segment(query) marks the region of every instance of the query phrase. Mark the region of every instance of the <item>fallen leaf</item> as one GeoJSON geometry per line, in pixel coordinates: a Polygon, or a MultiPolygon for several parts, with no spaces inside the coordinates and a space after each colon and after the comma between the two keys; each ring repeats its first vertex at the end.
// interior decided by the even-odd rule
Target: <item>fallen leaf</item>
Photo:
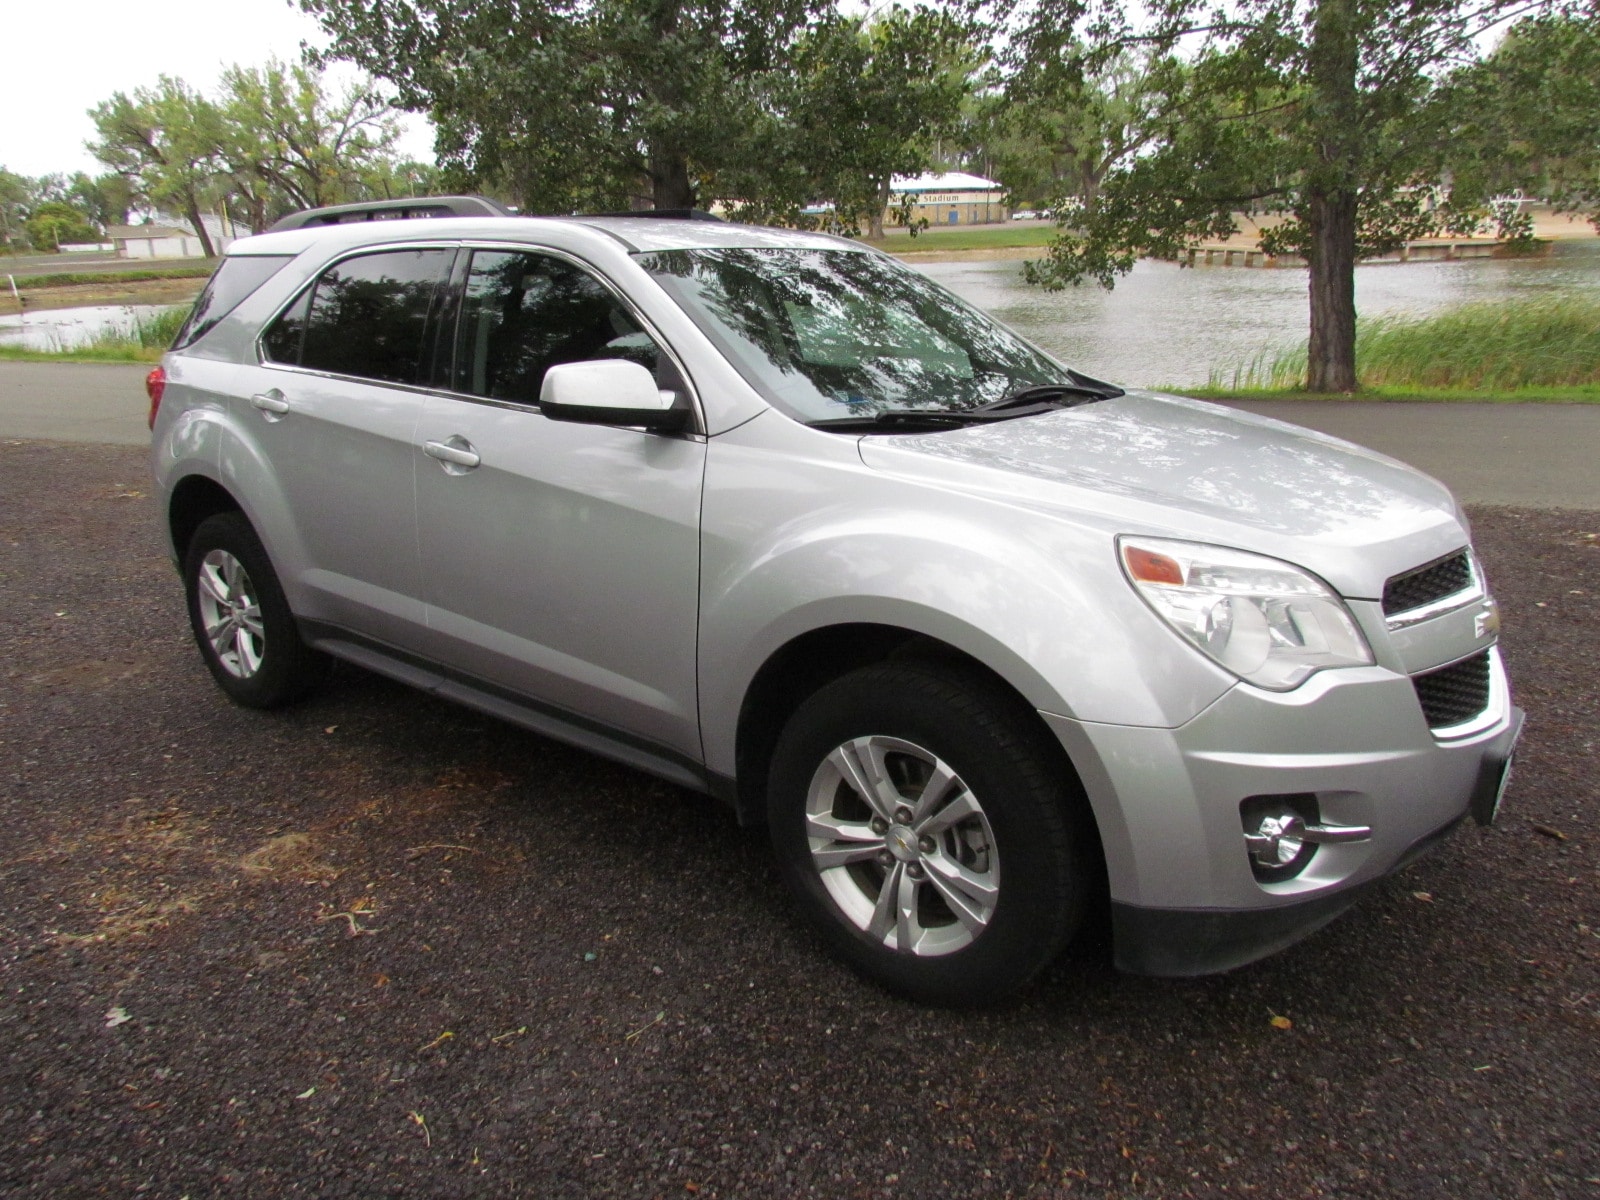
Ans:
{"type": "Polygon", "coordinates": [[[295,1097],[298,1100],[302,1100],[307,1099],[314,1095],[317,1089],[314,1085],[295,1097]]]}
{"type": "Polygon", "coordinates": [[[432,1049],[440,1045],[445,1041],[454,1038],[453,1032],[447,1030],[443,1032],[431,1042],[420,1048],[419,1053],[432,1049]]]}
{"type": "Polygon", "coordinates": [[[1276,1029],[1287,1030],[1293,1028],[1293,1023],[1291,1019],[1285,1016],[1274,1014],[1270,1020],[1270,1025],[1276,1029]]]}
{"type": "Polygon", "coordinates": [[[328,726],[324,730],[325,734],[333,734],[337,730],[338,726],[337,724],[328,726]]]}
{"type": "Polygon", "coordinates": [[[1434,900],[1431,893],[1420,891],[1415,891],[1412,894],[1415,899],[1421,902],[1430,903],[1434,900]]]}
{"type": "Polygon", "coordinates": [[[1564,841],[1568,840],[1567,834],[1553,827],[1541,824],[1534,824],[1532,827],[1534,831],[1546,837],[1560,841],[1564,841]]]}
{"type": "Polygon", "coordinates": [[[105,1015],[105,1027],[110,1028],[116,1027],[131,1020],[130,1014],[123,1008],[119,1006],[109,1009],[105,1015]]]}

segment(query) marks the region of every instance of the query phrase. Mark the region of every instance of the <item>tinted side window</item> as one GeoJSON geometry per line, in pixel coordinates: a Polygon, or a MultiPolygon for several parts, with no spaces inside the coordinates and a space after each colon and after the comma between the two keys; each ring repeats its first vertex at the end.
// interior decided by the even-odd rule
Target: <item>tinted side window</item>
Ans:
{"type": "Polygon", "coordinates": [[[285,313],[267,334],[266,349],[275,360],[293,362],[317,370],[398,383],[415,383],[423,348],[423,332],[433,295],[453,255],[441,248],[382,252],[346,259],[323,273],[309,293],[309,308],[302,300],[285,313]],[[292,349],[296,323],[303,323],[298,361],[292,349]]]}
{"type": "Polygon", "coordinates": [[[291,259],[292,255],[234,256],[225,258],[200,293],[190,314],[173,342],[172,349],[180,349],[199,339],[291,259]]]}
{"type": "Polygon", "coordinates": [[[298,365],[300,361],[306,321],[312,291],[308,289],[297,298],[294,304],[274,321],[263,338],[263,348],[268,359],[275,362],[293,365],[298,365]]]}
{"type": "Polygon", "coordinates": [[[537,253],[480,251],[473,254],[460,309],[452,390],[486,397],[532,403],[537,401],[545,372],[553,364],[622,357],[651,369],[661,387],[681,388],[672,364],[626,308],[590,273],[562,259],[537,253]]]}

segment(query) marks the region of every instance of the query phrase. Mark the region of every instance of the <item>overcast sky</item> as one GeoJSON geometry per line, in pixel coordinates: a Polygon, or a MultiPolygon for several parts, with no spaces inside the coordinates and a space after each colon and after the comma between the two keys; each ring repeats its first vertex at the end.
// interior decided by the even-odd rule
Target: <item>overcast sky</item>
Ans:
{"type": "MultiPolygon", "coordinates": [[[[0,166],[23,175],[105,171],[83,147],[95,132],[86,111],[116,92],[154,85],[161,74],[174,75],[206,94],[213,92],[222,69],[232,64],[256,66],[275,56],[286,61],[297,61],[302,41],[321,42],[316,23],[284,0],[146,0],[142,3],[84,0],[7,2],[0,22],[8,46],[0,63],[0,166]]],[[[431,132],[423,118],[405,115],[407,131],[400,148],[405,156],[432,162],[431,132]]]]}

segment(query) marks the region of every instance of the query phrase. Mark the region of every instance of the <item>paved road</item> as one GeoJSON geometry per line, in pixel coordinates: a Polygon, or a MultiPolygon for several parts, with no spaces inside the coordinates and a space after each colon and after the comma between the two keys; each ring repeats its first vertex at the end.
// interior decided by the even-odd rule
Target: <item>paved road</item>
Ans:
{"type": "Polygon", "coordinates": [[[1232,406],[1308,427],[1367,446],[1400,459],[1446,482],[1464,503],[1600,509],[1600,405],[1303,401],[1299,402],[1239,402],[1232,406]]]}
{"type": "Polygon", "coordinates": [[[10,258],[0,268],[0,276],[13,273],[22,287],[30,276],[58,274],[115,274],[131,271],[163,270],[172,268],[214,265],[217,260],[202,257],[192,258],[131,259],[45,255],[10,258]]]}
{"type": "MultiPolygon", "coordinates": [[[[1414,465],[1446,482],[1465,503],[1600,510],[1600,405],[1417,404],[1311,401],[1238,403],[1236,407],[1307,426],[1372,447],[1414,465]]],[[[94,364],[0,363],[0,437],[134,445],[147,444],[144,367],[94,364]]]]}
{"type": "Polygon", "coordinates": [[[147,446],[150,434],[146,426],[148,403],[143,381],[150,367],[112,364],[0,362],[0,438],[147,446]]]}

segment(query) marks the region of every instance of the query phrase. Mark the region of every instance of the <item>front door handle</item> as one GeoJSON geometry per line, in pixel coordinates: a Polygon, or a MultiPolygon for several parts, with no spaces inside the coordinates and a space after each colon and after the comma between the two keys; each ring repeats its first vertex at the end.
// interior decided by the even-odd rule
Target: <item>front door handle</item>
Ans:
{"type": "Polygon", "coordinates": [[[424,445],[425,454],[439,461],[446,472],[452,474],[461,474],[480,465],[481,458],[469,441],[457,434],[443,441],[426,441],[424,445]]]}
{"type": "Polygon", "coordinates": [[[290,411],[290,404],[278,389],[274,388],[266,392],[252,395],[250,401],[252,406],[263,413],[268,421],[277,421],[290,411]]]}

